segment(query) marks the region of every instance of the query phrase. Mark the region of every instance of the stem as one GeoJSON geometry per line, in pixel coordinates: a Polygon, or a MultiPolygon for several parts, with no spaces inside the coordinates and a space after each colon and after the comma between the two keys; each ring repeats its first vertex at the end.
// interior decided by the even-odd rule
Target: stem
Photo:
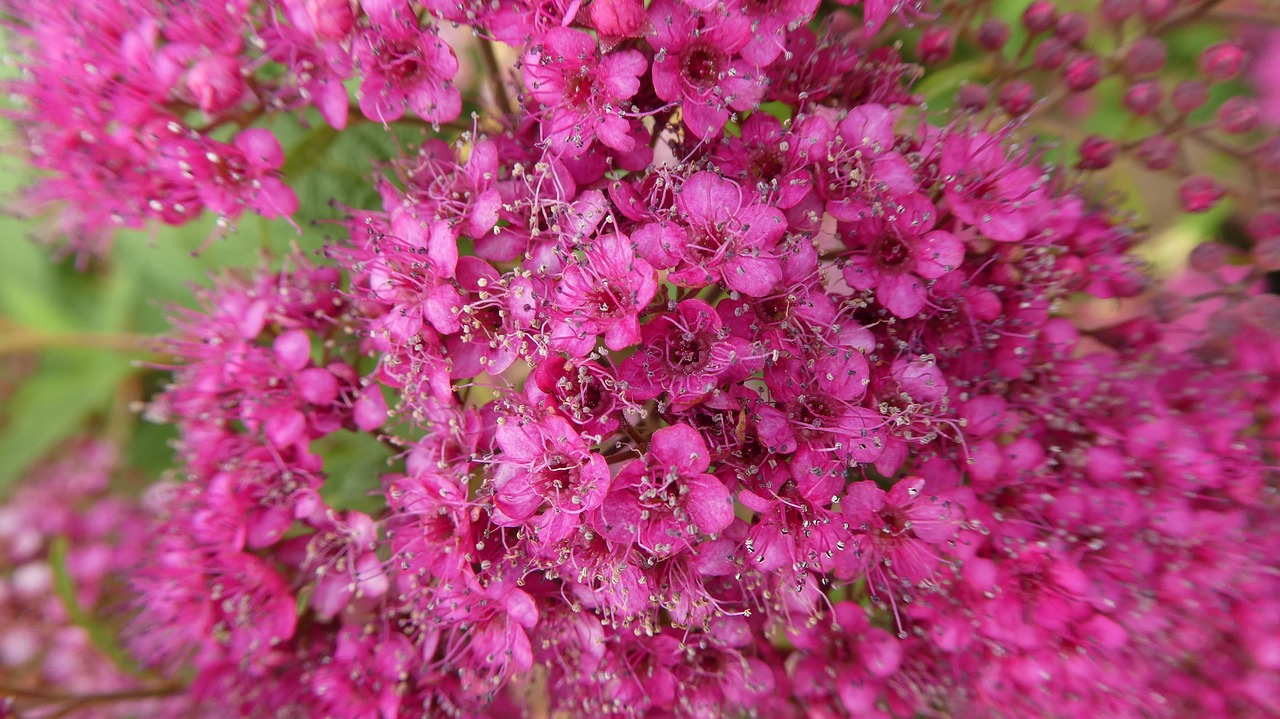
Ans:
{"type": "Polygon", "coordinates": [[[48,333],[25,329],[0,334],[0,356],[36,352],[48,349],[63,348],[88,348],[130,353],[146,354],[151,352],[145,344],[152,339],[145,335],[121,333],[68,332],[48,333]]]}
{"type": "Polygon", "coordinates": [[[170,683],[152,687],[145,687],[137,689],[83,694],[77,694],[34,688],[24,688],[0,684],[0,696],[55,702],[75,702],[79,703],[135,700],[170,696],[185,689],[181,684],[170,683]]]}
{"type": "Polygon", "coordinates": [[[501,115],[505,118],[514,114],[502,80],[502,73],[491,40],[480,38],[479,45],[482,59],[485,66],[485,72],[501,115]]]}

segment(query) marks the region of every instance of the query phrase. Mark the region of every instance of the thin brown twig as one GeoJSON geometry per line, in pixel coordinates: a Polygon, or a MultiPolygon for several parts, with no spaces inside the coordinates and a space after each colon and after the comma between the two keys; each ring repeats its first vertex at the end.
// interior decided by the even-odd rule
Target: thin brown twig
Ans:
{"type": "Polygon", "coordinates": [[[513,115],[513,110],[502,79],[502,74],[493,45],[492,41],[480,37],[479,44],[482,59],[486,67],[486,75],[490,83],[492,92],[501,115],[505,118],[513,115]]]}

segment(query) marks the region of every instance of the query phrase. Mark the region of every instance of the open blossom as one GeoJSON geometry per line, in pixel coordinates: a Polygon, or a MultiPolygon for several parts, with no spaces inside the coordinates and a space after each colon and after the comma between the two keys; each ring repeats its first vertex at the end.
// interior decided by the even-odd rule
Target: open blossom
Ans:
{"type": "Polygon", "coordinates": [[[644,325],[640,349],[621,364],[619,377],[626,382],[625,396],[634,400],[652,399],[663,395],[676,408],[686,408],[705,399],[719,387],[748,375],[756,362],[751,356],[749,343],[724,331],[722,322],[711,306],[700,300],[684,300],[677,305],[674,313],[660,315],[644,325]]]}
{"type": "Polygon", "coordinates": [[[786,230],[786,220],[778,210],[763,203],[752,202],[739,186],[708,172],[699,172],[688,178],[681,187],[676,201],[681,215],[680,260],[669,277],[676,284],[699,287],[719,280],[732,289],[757,297],[769,293],[781,277],[781,263],[774,251],[786,230]]]}
{"type": "Polygon", "coordinates": [[[461,110],[461,95],[451,82],[458,69],[458,61],[453,51],[432,28],[419,28],[415,21],[396,19],[368,29],[354,40],[355,54],[364,74],[360,89],[360,110],[367,118],[380,122],[391,122],[403,116],[406,106],[419,117],[430,122],[446,122],[457,118],[461,110]]]}
{"type": "Polygon", "coordinates": [[[927,301],[927,282],[940,278],[961,266],[965,251],[964,244],[949,231],[934,229],[938,212],[928,199],[916,192],[905,196],[883,216],[874,216],[843,226],[845,244],[854,249],[844,265],[843,275],[851,287],[860,290],[875,290],[877,299],[898,318],[910,318],[921,312],[927,301]]]}
{"type": "Polygon", "coordinates": [[[536,422],[508,423],[498,427],[496,440],[503,453],[503,460],[494,474],[495,522],[501,525],[523,523],[534,527],[539,543],[550,544],[560,541],[581,524],[581,515],[600,506],[610,485],[609,471],[603,457],[589,451],[573,426],[559,417],[551,416],[536,422]]]}
{"type": "Polygon", "coordinates": [[[762,79],[751,63],[738,54],[753,41],[752,24],[749,18],[732,12],[724,5],[716,5],[704,12],[691,10],[688,6],[675,0],[657,0],[648,10],[653,28],[649,41],[658,52],[652,67],[654,92],[668,102],[681,102],[686,126],[698,137],[715,137],[733,112],[751,109],[760,100],[764,90],[762,79]]]}
{"type": "Polygon", "coordinates": [[[553,348],[575,357],[583,357],[594,348],[597,336],[603,335],[607,347],[612,350],[620,350],[638,343],[641,337],[638,315],[654,297],[658,286],[654,269],[644,260],[636,257],[632,244],[627,238],[617,234],[609,234],[594,239],[581,258],[568,266],[554,287],[557,302],[552,313],[550,337],[553,348]]]}
{"type": "Polygon", "coordinates": [[[684,551],[695,543],[699,535],[714,535],[725,529],[733,519],[732,503],[727,490],[718,478],[705,472],[710,464],[709,452],[700,435],[688,425],[673,425],[653,433],[647,460],[635,460],[620,471],[600,510],[599,531],[613,542],[634,543],[653,555],[661,557],[684,551]]]}
{"type": "Polygon", "coordinates": [[[565,28],[552,28],[530,52],[525,61],[524,76],[531,97],[547,108],[543,128],[552,150],[573,155],[580,154],[596,139],[608,147],[625,152],[634,144],[629,121],[621,115],[626,109],[626,101],[640,89],[639,77],[646,71],[647,61],[637,50],[622,50],[601,55],[595,40],[585,33],[565,28]]]}

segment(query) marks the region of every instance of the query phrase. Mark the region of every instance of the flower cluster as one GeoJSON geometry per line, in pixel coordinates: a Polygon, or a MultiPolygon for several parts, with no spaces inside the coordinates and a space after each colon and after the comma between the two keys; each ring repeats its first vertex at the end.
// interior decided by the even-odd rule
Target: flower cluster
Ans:
{"type": "Polygon", "coordinates": [[[10,499],[0,506],[0,661],[0,716],[51,717],[77,710],[77,716],[107,719],[132,716],[178,715],[190,708],[179,698],[153,699],[170,692],[153,690],[132,675],[114,643],[101,639],[108,627],[89,623],[93,609],[120,602],[124,594],[120,575],[137,565],[146,546],[146,538],[130,530],[146,521],[146,513],[137,502],[109,492],[110,475],[119,465],[114,448],[103,442],[78,442],[65,449],[63,458],[35,469],[10,499]],[[111,700],[95,704],[80,700],[84,694],[111,700]]]}
{"type": "MultiPolygon", "coordinates": [[[[499,114],[448,140],[432,137],[382,167],[379,209],[347,208],[346,232],[317,258],[292,255],[284,267],[224,275],[195,311],[178,312],[167,350],[180,361],[147,416],[176,425],[183,480],[170,486],[144,560],[130,574],[137,608],[128,647],[156,671],[191,676],[190,698],[238,716],[509,717],[536,704],[554,717],[1270,716],[1280,711],[1280,575],[1274,459],[1280,448],[1280,310],[1260,281],[1279,266],[1274,248],[1209,246],[1194,257],[1197,273],[1159,296],[1151,315],[1099,330],[1072,315],[1081,298],[1129,299],[1149,288],[1133,248],[1141,237],[1017,128],[960,113],[939,127],[909,86],[917,71],[876,34],[929,12],[924,3],[869,0],[815,23],[819,2],[624,0],[511,2],[288,0],[238,8],[222,28],[202,3],[130,6],[140,28],[87,34],[101,45],[40,46],[61,62],[92,52],[100,82],[25,87],[36,108],[132,87],[128,68],[175,62],[169,84],[150,80],[141,116],[104,118],[124,102],[90,102],[84,118],[103,138],[44,156],[59,175],[41,188],[80,187],[79,212],[136,199],[143,180],[220,213],[288,214],[280,149],[266,129],[249,128],[215,150],[207,133],[153,113],[182,102],[208,116],[313,103],[338,128],[347,108],[328,93],[358,71],[360,113],[383,124],[411,112],[432,123],[458,116],[457,54],[434,28],[470,25],[490,58],[497,40],[516,49],[513,75],[492,77],[499,114]],[[325,448],[361,435],[389,468],[345,493],[325,448]],[[120,173],[77,185],[66,165],[100,169],[99,148],[138,153],[120,173]]],[[[1083,85],[1101,60],[1074,53],[1068,80],[1083,85]]],[[[1040,1],[1060,36],[1086,33],[1040,1]]],[[[87,21],[77,11],[41,12],[59,28],[87,21]]]]}

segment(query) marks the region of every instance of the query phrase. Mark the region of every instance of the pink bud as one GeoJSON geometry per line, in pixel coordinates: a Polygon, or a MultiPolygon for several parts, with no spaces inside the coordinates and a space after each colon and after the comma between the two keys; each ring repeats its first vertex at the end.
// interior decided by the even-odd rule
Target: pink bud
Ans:
{"type": "Polygon", "coordinates": [[[1103,169],[1111,165],[1118,154],[1118,147],[1115,142],[1096,135],[1092,135],[1086,138],[1079,147],[1080,159],[1077,165],[1080,169],[1089,170],[1103,169]]]}
{"type": "Polygon", "coordinates": [[[1033,63],[1036,68],[1048,71],[1058,69],[1065,61],[1070,47],[1062,40],[1055,37],[1049,37],[1040,43],[1036,48],[1033,54],[1033,63]]]}
{"type": "Polygon", "coordinates": [[[1168,52],[1164,43],[1156,37],[1143,37],[1135,40],[1126,53],[1123,62],[1123,69],[1126,74],[1138,76],[1151,74],[1159,71],[1166,63],[1168,52]]]}
{"type": "Polygon", "coordinates": [[[1136,83],[1127,91],[1124,97],[1124,104],[1132,112],[1137,115],[1146,115],[1155,111],[1163,98],[1163,93],[1158,82],[1153,80],[1136,83]]]}
{"type": "Polygon", "coordinates": [[[386,421],[388,412],[386,402],[377,386],[370,386],[363,391],[360,398],[356,401],[353,411],[353,418],[357,427],[364,431],[371,431],[381,428],[386,421]]]}
{"type": "Polygon", "coordinates": [[[1225,197],[1225,192],[1219,184],[1207,176],[1193,176],[1185,181],[1179,189],[1179,199],[1182,206],[1185,211],[1194,213],[1205,212],[1212,208],[1225,197]]]}
{"type": "Polygon", "coordinates": [[[1085,54],[1069,60],[1063,72],[1063,79],[1068,88],[1075,92],[1082,92],[1093,88],[1101,79],[1101,61],[1097,56],[1085,54]]]}
{"type": "Polygon", "coordinates": [[[1123,22],[1137,13],[1140,10],[1141,0],[1103,0],[1100,5],[1100,11],[1103,17],[1109,21],[1115,23],[1119,23],[1123,22]]]}
{"type": "Polygon", "coordinates": [[[1189,80],[1180,83],[1174,90],[1171,96],[1171,105],[1180,113],[1190,113],[1204,104],[1208,99],[1208,88],[1205,83],[1197,80],[1189,80]]]}
{"type": "Polygon", "coordinates": [[[326,369],[313,367],[302,371],[297,377],[296,384],[299,393],[304,400],[315,405],[331,405],[336,399],[339,392],[339,385],[336,378],[326,369]]]}
{"type": "Polygon", "coordinates": [[[1235,77],[1240,74],[1245,64],[1246,54],[1243,48],[1235,42],[1224,42],[1209,47],[1200,55],[1199,62],[1200,71],[1207,77],[1216,80],[1227,80],[1235,77]]]}
{"type": "Polygon", "coordinates": [[[276,337],[273,343],[273,350],[278,360],[285,369],[296,372],[301,369],[310,361],[311,345],[309,336],[303,330],[289,330],[276,337]]]}
{"type": "Polygon", "coordinates": [[[1001,88],[999,95],[999,103],[1002,109],[1011,115],[1017,116],[1026,113],[1033,105],[1037,95],[1034,87],[1028,82],[1021,80],[1015,80],[1007,83],[1001,88]]]}
{"type": "Polygon", "coordinates": [[[991,98],[990,90],[984,85],[973,83],[969,83],[961,86],[957,92],[955,103],[957,107],[963,110],[973,112],[981,111],[989,105],[991,98]]]}
{"type": "Polygon", "coordinates": [[[649,22],[641,0],[596,0],[590,6],[590,20],[600,35],[611,38],[634,37],[640,36],[649,22]]]}
{"type": "Polygon", "coordinates": [[[977,42],[985,48],[993,51],[1002,49],[1010,38],[1010,27],[1002,19],[992,17],[981,23],[976,32],[977,42]]]}
{"type": "Polygon", "coordinates": [[[270,130],[263,128],[251,128],[242,131],[236,135],[234,142],[235,147],[243,152],[247,160],[256,167],[264,169],[273,170],[280,168],[284,161],[284,154],[278,140],[270,130]]]}
{"type": "Polygon", "coordinates": [[[1142,5],[1142,11],[1143,17],[1150,21],[1159,21],[1165,19],[1172,11],[1176,0],[1143,0],[1142,5]]]}
{"type": "Polygon", "coordinates": [[[1088,33],[1089,27],[1087,18],[1080,12],[1069,12],[1058,18],[1054,30],[1055,36],[1072,45],[1077,45],[1083,41],[1088,33]]]}
{"type": "Polygon", "coordinates": [[[1224,132],[1230,134],[1240,134],[1252,131],[1260,125],[1260,108],[1258,102],[1253,98],[1237,96],[1227,99],[1218,110],[1216,124],[1224,132]]]}
{"type": "Polygon", "coordinates": [[[1036,0],[1027,7],[1022,16],[1023,26],[1032,33],[1043,33],[1053,27],[1057,18],[1056,7],[1054,3],[1048,0],[1036,0]]]}
{"type": "Polygon", "coordinates": [[[1165,170],[1172,166],[1177,156],[1177,144],[1170,138],[1161,135],[1157,135],[1145,139],[1137,146],[1136,155],[1150,170],[1165,170]]]}
{"type": "Polygon", "coordinates": [[[213,114],[227,109],[235,105],[245,94],[247,87],[241,74],[241,67],[237,58],[223,55],[213,55],[197,61],[186,76],[187,88],[195,98],[198,106],[205,114],[213,114]]]}
{"type": "Polygon", "coordinates": [[[338,40],[344,38],[355,25],[355,16],[349,0],[305,0],[304,5],[307,16],[311,22],[314,33],[317,39],[328,40],[338,40]]]}
{"type": "Polygon", "coordinates": [[[1201,273],[1213,272],[1226,264],[1229,258],[1229,251],[1225,246],[1217,242],[1203,242],[1194,248],[1188,257],[1188,265],[1195,271],[1201,273]]]}
{"type": "Polygon", "coordinates": [[[947,60],[952,54],[955,47],[955,36],[953,31],[945,26],[936,26],[925,30],[920,39],[917,48],[917,52],[922,62],[926,64],[934,64],[947,60]]]}
{"type": "Polygon", "coordinates": [[[1259,168],[1269,173],[1280,174],[1280,135],[1273,135],[1259,144],[1252,153],[1254,160],[1259,168]]]}

